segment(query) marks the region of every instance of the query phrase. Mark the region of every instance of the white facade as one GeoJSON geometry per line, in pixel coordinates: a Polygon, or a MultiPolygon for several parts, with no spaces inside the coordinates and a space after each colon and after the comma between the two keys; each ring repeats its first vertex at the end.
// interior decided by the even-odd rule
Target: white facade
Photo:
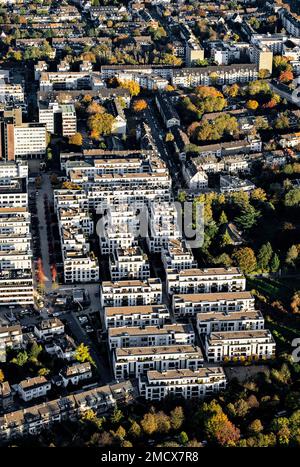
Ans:
{"type": "Polygon", "coordinates": [[[200,348],[192,345],[173,345],[175,346],[154,347],[114,348],[113,359],[113,365],[115,378],[120,379],[132,377],[137,377],[151,370],[163,371],[181,369],[188,369],[197,370],[203,366],[203,357],[200,348]]]}
{"type": "Polygon", "coordinates": [[[197,398],[201,399],[207,396],[211,396],[225,390],[227,382],[223,368],[219,367],[204,367],[196,370],[184,369],[163,371],[148,371],[146,375],[139,377],[139,391],[141,396],[150,401],[158,401],[162,400],[167,396],[182,397],[186,399],[192,399],[197,398]]]}
{"type": "Polygon", "coordinates": [[[239,312],[216,312],[210,313],[205,312],[197,314],[197,330],[200,336],[203,335],[208,335],[213,332],[232,332],[244,330],[259,330],[264,329],[264,319],[260,311],[252,311],[246,310],[239,312]]]}
{"type": "Polygon", "coordinates": [[[109,261],[110,275],[112,280],[129,279],[137,279],[144,280],[150,278],[150,266],[147,255],[138,247],[133,247],[126,249],[118,249],[113,252],[110,256],[109,261]]]}
{"type": "Polygon", "coordinates": [[[133,280],[125,280],[118,282],[108,282],[106,281],[102,282],[100,290],[100,298],[102,307],[106,306],[109,307],[132,306],[162,304],[162,284],[160,278],[150,278],[145,281],[133,280]]]}
{"type": "Polygon", "coordinates": [[[262,359],[268,359],[275,356],[275,342],[269,330],[246,330],[248,331],[228,332],[213,332],[205,338],[205,350],[208,361],[216,363],[226,360],[238,360],[245,359],[248,357],[262,359]]]}
{"type": "Polygon", "coordinates": [[[246,281],[245,277],[238,268],[233,267],[231,268],[218,268],[196,269],[183,270],[179,271],[175,270],[166,270],[166,280],[167,290],[169,294],[178,293],[180,294],[226,292],[231,292],[244,291],[246,287],[246,281]]]}
{"type": "Polygon", "coordinates": [[[159,346],[166,346],[178,344],[194,344],[195,336],[192,325],[188,324],[167,324],[162,326],[128,327],[109,328],[108,333],[108,339],[110,350],[117,348],[159,346]]]}
{"type": "Polygon", "coordinates": [[[14,153],[16,159],[23,158],[40,158],[45,156],[47,144],[46,137],[46,128],[44,124],[34,123],[24,123],[19,126],[14,126],[14,153]]]}
{"type": "Polygon", "coordinates": [[[33,378],[29,378],[20,382],[17,386],[17,390],[20,398],[27,402],[33,399],[41,397],[46,396],[48,391],[51,389],[51,382],[46,380],[46,378],[42,376],[33,378]]]}
{"type": "Polygon", "coordinates": [[[170,319],[170,314],[165,304],[160,305],[131,306],[115,307],[104,307],[104,315],[105,327],[106,329],[110,328],[138,326],[160,326],[170,319]]]}
{"type": "Polygon", "coordinates": [[[172,297],[172,304],[174,315],[183,317],[188,316],[194,316],[200,312],[224,312],[248,310],[254,310],[255,299],[250,292],[245,291],[243,292],[234,292],[191,294],[174,294],[172,297]]]}
{"type": "Polygon", "coordinates": [[[178,271],[189,269],[197,268],[197,263],[194,257],[191,249],[188,245],[185,240],[174,239],[169,241],[165,248],[161,253],[163,265],[165,270],[170,269],[175,269],[178,271]]]}

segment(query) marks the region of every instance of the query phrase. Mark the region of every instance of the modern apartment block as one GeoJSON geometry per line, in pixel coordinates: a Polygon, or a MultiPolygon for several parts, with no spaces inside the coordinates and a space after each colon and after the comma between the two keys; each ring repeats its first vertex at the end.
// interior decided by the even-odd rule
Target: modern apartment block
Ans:
{"type": "Polygon", "coordinates": [[[222,367],[204,367],[196,370],[186,369],[180,369],[163,371],[151,370],[139,377],[139,387],[140,395],[149,401],[158,401],[162,400],[167,396],[172,396],[178,398],[182,397],[188,400],[196,398],[199,399],[217,394],[226,389],[227,381],[224,371],[222,367]]]}
{"type": "Polygon", "coordinates": [[[142,251],[140,247],[132,247],[125,249],[117,249],[110,255],[109,262],[110,275],[112,280],[129,279],[136,279],[145,280],[150,277],[150,266],[147,255],[142,251]]]}
{"type": "Polygon", "coordinates": [[[163,304],[159,305],[151,305],[129,306],[104,307],[104,320],[106,329],[111,328],[139,326],[161,326],[170,320],[170,315],[166,305],[163,304]]]}
{"type": "Polygon", "coordinates": [[[275,349],[276,345],[271,333],[269,330],[244,330],[246,331],[220,332],[213,332],[205,337],[205,351],[208,362],[214,362],[214,363],[231,360],[244,360],[248,357],[252,359],[267,359],[275,357],[275,349]]]}
{"type": "Polygon", "coordinates": [[[191,324],[166,324],[161,326],[157,326],[125,327],[108,328],[108,339],[110,350],[117,348],[137,347],[160,346],[166,346],[178,344],[194,344],[195,334],[191,324]]]}
{"type": "Polygon", "coordinates": [[[240,292],[209,293],[181,294],[174,294],[172,297],[172,306],[175,317],[192,317],[201,312],[218,312],[251,310],[255,310],[255,300],[251,293],[247,291],[240,292]]]}
{"type": "Polygon", "coordinates": [[[175,345],[158,347],[160,346],[119,348],[114,349],[113,356],[113,362],[114,374],[116,379],[124,379],[132,377],[136,378],[150,370],[163,371],[181,369],[188,369],[197,370],[203,366],[203,356],[200,348],[192,345],[175,345]]]}
{"type": "Polygon", "coordinates": [[[150,253],[160,253],[167,248],[170,240],[181,239],[181,234],[178,225],[178,214],[175,206],[171,203],[154,203],[150,205],[149,216],[149,233],[146,239],[150,253]]]}
{"type": "Polygon", "coordinates": [[[232,332],[246,330],[260,330],[264,329],[264,319],[260,311],[256,310],[244,310],[246,311],[223,312],[203,312],[197,314],[197,330],[200,336],[203,335],[207,335],[213,332],[232,332]]]}
{"type": "Polygon", "coordinates": [[[158,278],[150,278],[144,281],[136,280],[126,280],[114,282],[107,281],[103,281],[100,287],[100,299],[102,307],[138,306],[145,305],[157,305],[162,303],[162,281],[158,278]]]}
{"type": "Polygon", "coordinates": [[[33,304],[32,254],[31,244],[30,221],[30,215],[28,211],[27,177],[28,171],[27,163],[21,162],[17,163],[11,162],[0,162],[0,306],[24,306],[33,304]]]}
{"type": "Polygon", "coordinates": [[[246,281],[245,277],[238,268],[234,267],[230,268],[217,268],[195,269],[182,270],[180,271],[167,269],[166,274],[166,278],[167,290],[169,294],[215,293],[220,292],[233,292],[244,291],[246,287],[246,281]]]}
{"type": "Polygon", "coordinates": [[[194,257],[191,249],[185,240],[177,239],[173,239],[168,242],[166,246],[163,250],[161,254],[163,264],[166,271],[169,269],[179,271],[189,269],[196,269],[198,265],[194,257]]]}

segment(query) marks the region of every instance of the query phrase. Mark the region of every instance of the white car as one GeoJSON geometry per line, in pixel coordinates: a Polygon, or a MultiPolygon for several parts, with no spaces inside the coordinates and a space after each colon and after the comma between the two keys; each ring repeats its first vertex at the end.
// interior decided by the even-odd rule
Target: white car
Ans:
{"type": "Polygon", "coordinates": [[[81,324],[89,322],[88,321],[88,320],[87,316],[79,316],[78,319],[81,324]]]}

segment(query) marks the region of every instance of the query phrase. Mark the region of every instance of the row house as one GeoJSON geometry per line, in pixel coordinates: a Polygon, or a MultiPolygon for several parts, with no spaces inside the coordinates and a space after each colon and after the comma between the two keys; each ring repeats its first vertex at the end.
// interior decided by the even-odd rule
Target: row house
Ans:
{"type": "Polygon", "coordinates": [[[203,356],[200,348],[192,345],[172,345],[174,346],[152,347],[115,348],[113,354],[113,364],[114,374],[116,379],[124,379],[132,377],[137,378],[141,375],[146,374],[147,371],[152,370],[163,371],[179,369],[188,369],[197,370],[203,366],[203,356]]]}
{"type": "Polygon", "coordinates": [[[195,269],[190,269],[178,271],[170,269],[166,271],[166,280],[167,292],[170,294],[213,293],[222,292],[231,292],[244,291],[246,287],[246,280],[239,268],[232,267],[230,268],[217,268],[195,269]]]}
{"type": "Polygon", "coordinates": [[[65,420],[75,420],[82,417],[85,412],[91,409],[98,414],[108,413],[116,404],[130,403],[133,399],[136,392],[129,380],[121,383],[101,386],[88,390],[82,391],[72,395],[53,400],[5,414],[0,417],[0,440],[5,441],[25,435],[37,435],[44,429],[49,429],[55,424],[59,423],[65,420]]]}
{"type": "Polygon", "coordinates": [[[150,278],[144,281],[136,280],[126,280],[114,282],[104,281],[102,282],[100,290],[101,307],[133,306],[150,305],[158,305],[162,303],[162,281],[158,278],[150,278]]]}
{"type": "Polygon", "coordinates": [[[165,271],[169,270],[168,269],[180,271],[189,269],[193,269],[197,268],[197,263],[194,257],[191,249],[185,240],[179,239],[171,239],[161,253],[162,260],[165,271]]]}
{"type": "Polygon", "coordinates": [[[213,332],[205,337],[205,351],[208,362],[218,363],[217,362],[237,360],[245,360],[246,358],[265,359],[269,359],[275,357],[275,349],[276,345],[271,333],[269,330],[244,330],[246,331],[224,332],[213,332]]]}
{"type": "Polygon", "coordinates": [[[166,346],[178,344],[194,344],[195,336],[192,325],[190,324],[167,324],[160,326],[124,327],[108,328],[108,341],[110,350],[117,348],[159,346],[166,346]]]}
{"type": "Polygon", "coordinates": [[[151,370],[144,375],[139,377],[139,392],[142,397],[149,401],[160,401],[168,396],[172,396],[177,398],[183,398],[188,400],[193,399],[201,399],[207,396],[211,396],[218,394],[226,389],[227,381],[224,371],[222,367],[204,367],[196,370],[186,369],[181,369],[162,371],[151,370]]]}
{"type": "Polygon", "coordinates": [[[197,330],[200,336],[211,334],[213,332],[232,332],[244,330],[260,330],[264,329],[264,319],[260,311],[256,310],[242,310],[244,311],[226,312],[203,312],[197,314],[197,330]]]}
{"type": "Polygon", "coordinates": [[[254,310],[255,300],[251,293],[246,291],[240,292],[205,293],[187,294],[174,294],[172,297],[172,306],[175,317],[191,317],[196,316],[197,313],[202,312],[217,312],[250,310],[254,310]]]}
{"type": "Polygon", "coordinates": [[[223,66],[215,66],[201,67],[174,69],[172,75],[171,81],[174,86],[193,87],[201,85],[209,86],[214,84],[223,85],[238,83],[245,83],[256,80],[259,72],[257,64],[233,64],[235,65],[223,66]]]}
{"type": "Polygon", "coordinates": [[[170,320],[169,310],[165,304],[159,305],[146,305],[138,306],[104,307],[104,321],[106,329],[122,327],[145,326],[161,326],[170,320]]]}

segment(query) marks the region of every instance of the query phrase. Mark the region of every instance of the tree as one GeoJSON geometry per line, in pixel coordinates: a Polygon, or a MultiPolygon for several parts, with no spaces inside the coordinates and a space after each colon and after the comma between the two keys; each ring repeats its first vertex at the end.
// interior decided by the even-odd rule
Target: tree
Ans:
{"type": "Polygon", "coordinates": [[[257,257],[257,263],[259,268],[263,271],[267,271],[269,267],[269,264],[273,255],[273,250],[271,245],[270,242],[265,243],[267,244],[263,244],[258,252],[257,257]]]}
{"type": "Polygon", "coordinates": [[[290,307],[293,314],[298,314],[300,311],[300,295],[299,291],[293,294],[290,305],[290,307]]]}
{"type": "Polygon", "coordinates": [[[98,139],[100,135],[107,135],[111,134],[114,120],[114,116],[108,113],[104,113],[100,114],[98,113],[93,115],[88,119],[88,126],[96,140],[97,139],[98,139]]]}
{"type": "Polygon", "coordinates": [[[223,211],[222,210],[219,220],[219,225],[223,225],[228,223],[228,219],[226,213],[223,211]]]}
{"type": "Polygon", "coordinates": [[[175,430],[178,430],[182,425],[184,421],[184,417],[183,408],[179,406],[177,406],[170,412],[170,416],[171,428],[175,430]]]}
{"type": "Polygon", "coordinates": [[[169,418],[163,411],[159,411],[156,415],[157,427],[157,431],[160,433],[167,433],[170,431],[171,427],[171,423],[169,418]]]}
{"type": "Polygon", "coordinates": [[[224,233],[222,234],[220,244],[221,247],[225,247],[232,244],[232,240],[229,233],[227,229],[226,229],[224,233]]]}
{"type": "Polygon", "coordinates": [[[258,201],[263,202],[267,201],[267,195],[265,191],[261,188],[257,188],[252,191],[250,196],[253,201],[258,201]]]}
{"type": "Polygon", "coordinates": [[[180,434],[180,439],[181,445],[185,446],[188,443],[189,439],[187,433],[184,431],[183,430],[180,434]]]}
{"type": "Polygon", "coordinates": [[[224,94],[229,97],[234,98],[236,98],[238,96],[240,89],[239,85],[235,83],[230,86],[226,86],[224,90],[224,94]]]}
{"type": "Polygon", "coordinates": [[[280,260],[277,254],[278,253],[274,253],[274,254],[271,260],[270,265],[270,271],[274,273],[278,271],[280,267],[280,260]]]}
{"type": "Polygon", "coordinates": [[[294,78],[293,72],[289,70],[285,70],[280,73],[279,80],[280,82],[287,83],[293,80],[294,78]]]}
{"type": "Polygon", "coordinates": [[[158,427],[156,416],[155,414],[151,413],[146,413],[141,421],[141,425],[143,429],[143,430],[147,435],[151,435],[155,432],[157,431],[158,427]]]}
{"type": "Polygon", "coordinates": [[[258,419],[256,419],[252,421],[248,427],[248,430],[249,434],[253,435],[257,435],[259,433],[263,431],[263,426],[260,420],[258,419]]]}
{"type": "Polygon", "coordinates": [[[41,367],[38,371],[38,375],[41,376],[47,376],[50,372],[51,371],[47,368],[43,367],[42,369],[41,367]]]}
{"type": "Polygon", "coordinates": [[[38,360],[38,357],[42,351],[43,349],[41,345],[37,344],[37,342],[33,342],[29,353],[29,357],[30,361],[35,362],[39,361],[38,360]]]}
{"type": "Polygon", "coordinates": [[[122,420],[124,416],[121,410],[116,407],[115,407],[112,414],[110,418],[112,424],[117,424],[122,420]]]}
{"type": "Polygon", "coordinates": [[[4,373],[2,369],[0,369],[0,383],[2,383],[5,379],[4,373]]]}
{"type": "Polygon", "coordinates": [[[104,108],[101,105],[94,101],[92,101],[88,106],[86,110],[86,112],[90,115],[99,114],[97,113],[102,113],[104,112],[104,108]]]}
{"type": "Polygon", "coordinates": [[[128,89],[132,97],[137,96],[140,92],[140,87],[138,83],[134,81],[130,80],[127,80],[123,81],[119,81],[119,86],[125,89],[128,89]]]}
{"type": "Polygon", "coordinates": [[[256,269],[257,263],[254,251],[249,247],[244,247],[237,250],[233,253],[233,257],[234,259],[242,270],[246,273],[250,273],[254,271],[256,269]]]}
{"type": "Polygon", "coordinates": [[[148,106],[147,102],[143,99],[139,99],[134,102],[133,107],[134,112],[141,112],[145,110],[148,106]]]}
{"type": "Polygon", "coordinates": [[[141,435],[142,430],[139,424],[135,421],[133,421],[129,430],[129,434],[135,438],[139,438],[141,435]]]}
{"type": "Polygon", "coordinates": [[[124,440],[124,439],[126,435],[126,430],[120,425],[115,433],[115,436],[120,440],[124,440]]]}
{"type": "Polygon", "coordinates": [[[254,125],[257,131],[258,130],[264,130],[268,129],[269,125],[267,119],[265,117],[261,116],[257,116],[255,119],[254,125]]]}
{"type": "Polygon", "coordinates": [[[255,100],[248,100],[246,104],[246,107],[250,110],[255,110],[257,109],[259,105],[257,101],[255,100]]]}
{"type": "Polygon", "coordinates": [[[255,225],[257,221],[260,216],[260,212],[255,210],[255,208],[251,205],[249,205],[247,209],[242,211],[242,214],[234,219],[235,223],[237,223],[240,228],[244,230],[249,230],[255,225]]]}
{"type": "Polygon", "coordinates": [[[203,422],[204,430],[208,438],[218,442],[221,446],[231,446],[235,445],[238,441],[240,437],[240,433],[239,429],[234,426],[229,420],[227,416],[223,411],[220,405],[214,400],[208,404],[204,404],[200,413],[203,418],[203,422]]]}
{"type": "Polygon", "coordinates": [[[83,137],[82,137],[81,133],[78,132],[73,135],[69,137],[69,144],[78,146],[82,146],[83,141],[83,137]]]}
{"type": "Polygon", "coordinates": [[[280,129],[285,129],[289,127],[289,120],[288,116],[284,114],[280,114],[276,120],[275,123],[275,128],[280,129]]]}
{"type": "Polygon", "coordinates": [[[13,363],[21,367],[25,365],[27,363],[28,359],[28,355],[26,351],[20,351],[22,352],[18,352],[17,357],[14,358],[10,361],[13,363]]]}
{"type": "Polygon", "coordinates": [[[300,189],[298,188],[294,188],[296,189],[292,189],[286,193],[284,200],[284,202],[285,206],[290,207],[298,206],[300,202],[300,189]]]}
{"type": "Polygon", "coordinates": [[[285,263],[286,261],[286,264],[294,266],[299,254],[298,250],[296,246],[297,245],[293,245],[288,249],[287,253],[285,263]]]}
{"type": "Polygon", "coordinates": [[[74,357],[75,359],[76,360],[82,363],[87,361],[88,362],[95,366],[95,364],[91,356],[89,351],[89,347],[83,343],[82,343],[76,348],[74,357]]]}

